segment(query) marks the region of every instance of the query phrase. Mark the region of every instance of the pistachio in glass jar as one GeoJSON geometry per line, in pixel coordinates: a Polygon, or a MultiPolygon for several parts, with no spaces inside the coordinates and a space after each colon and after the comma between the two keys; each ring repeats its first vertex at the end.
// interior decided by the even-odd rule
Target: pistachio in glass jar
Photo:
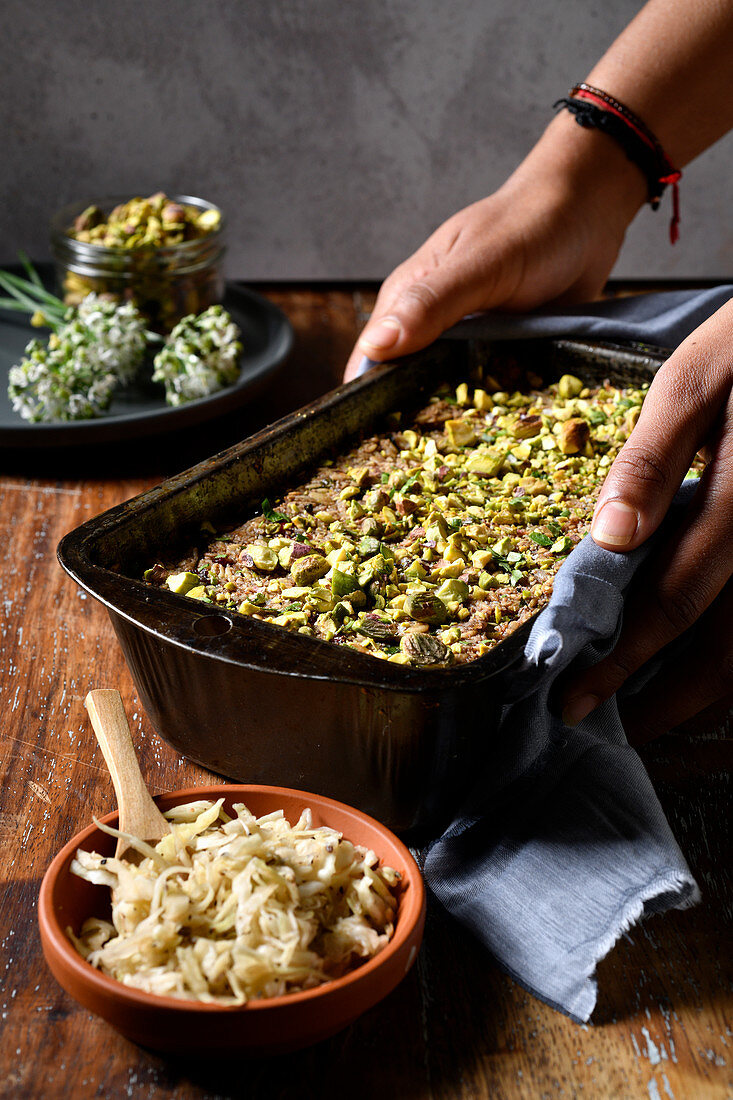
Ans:
{"type": "Polygon", "coordinates": [[[74,307],[91,292],[133,302],[146,318],[152,329],[167,334],[183,316],[200,313],[222,300],[224,288],[222,261],[225,249],[223,236],[224,224],[221,212],[215,205],[194,197],[157,193],[146,198],[111,198],[73,204],[59,211],[52,220],[51,239],[58,280],[65,303],[74,307]]]}

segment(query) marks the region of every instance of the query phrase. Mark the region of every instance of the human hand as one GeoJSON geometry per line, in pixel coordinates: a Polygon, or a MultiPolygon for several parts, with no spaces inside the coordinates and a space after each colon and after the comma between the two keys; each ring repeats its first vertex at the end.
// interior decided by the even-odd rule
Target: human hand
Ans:
{"type": "Polygon", "coordinates": [[[413,256],[398,267],[384,282],[371,317],[347,365],[344,380],[353,378],[364,355],[380,362],[421,349],[466,314],[492,308],[521,312],[550,302],[567,303],[598,297],[620,248],[627,225],[647,196],[644,178],[616,144],[595,131],[582,131],[568,115],[557,115],[541,140],[504,186],[494,194],[462,210],[442,225],[413,256]]]}
{"type": "Polygon", "coordinates": [[[605,549],[627,552],[641,545],[658,527],[697,450],[708,460],[693,500],[680,523],[653,552],[641,570],[630,598],[618,643],[609,657],[565,683],[561,691],[563,719],[572,726],[621,687],[628,677],[666,645],[702,618],[701,629],[694,648],[665,663],[664,667],[629,704],[622,717],[631,742],[642,743],[723,702],[733,703],[733,406],[733,299],[687,338],[657,373],[636,426],[611,468],[599,496],[591,530],[594,540],[605,549]]]}

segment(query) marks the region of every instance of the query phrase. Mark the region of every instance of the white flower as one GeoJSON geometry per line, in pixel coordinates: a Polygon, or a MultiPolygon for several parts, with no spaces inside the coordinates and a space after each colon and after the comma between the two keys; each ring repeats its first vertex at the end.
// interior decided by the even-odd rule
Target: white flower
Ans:
{"type": "Polygon", "coordinates": [[[62,328],[52,347],[43,345],[38,339],[27,344],[22,362],[10,369],[8,393],[14,409],[21,417],[34,423],[86,419],[100,415],[108,408],[117,380],[84,345],[79,343],[80,333],[73,331],[68,333],[62,328]]]}
{"type": "Polygon", "coordinates": [[[143,360],[146,344],[146,330],[145,321],[131,302],[121,303],[105,299],[93,293],[85,297],[72,316],[82,323],[97,341],[99,356],[109,370],[116,374],[123,386],[133,380],[143,360]]]}
{"type": "Polygon", "coordinates": [[[175,406],[211,394],[237,380],[240,371],[239,358],[242,349],[239,342],[240,332],[221,305],[214,305],[198,316],[190,315],[182,319],[171,332],[164,347],[155,357],[153,380],[165,383],[167,403],[175,406]]]}
{"type": "Polygon", "coordinates": [[[21,417],[34,423],[86,419],[102,415],[109,407],[113,392],[119,384],[127,384],[133,379],[144,357],[146,342],[145,322],[132,303],[119,304],[92,294],[86,297],[77,309],[68,311],[65,325],[49,337],[47,346],[36,339],[27,344],[22,362],[10,369],[8,392],[13,408],[21,417]]]}

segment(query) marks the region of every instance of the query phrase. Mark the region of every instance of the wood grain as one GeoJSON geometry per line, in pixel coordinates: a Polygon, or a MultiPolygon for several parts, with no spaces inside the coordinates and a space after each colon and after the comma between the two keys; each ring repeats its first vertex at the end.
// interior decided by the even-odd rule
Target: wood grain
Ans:
{"type": "MultiPolygon", "coordinates": [[[[56,850],[91,819],[114,806],[113,788],[82,703],[89,689],[114,685],[122,694],[145,779],[153,793],[211,782],[210,773],[178,756],[153,733],[137,698],[105,612],[65,577],[54,557],[60,536],[87,518],[127,498],[215,447],[216,431],[176,443],[166,442],[143,455],[118,454],[67,473],[62,455],[6,456],[0,466],[0,554],[2,585],[0,686],[3,720],[0,736],[0,1040],[2,1047],[1,1097],[185,1098],[351,1096],[436,1100],[613,1097],[653,1100],[722,1100],[733,1095],[733,1049],[731,941],[733,918],[730,818],[731,729],[727,725],[695,739],[670,735],[646,749],[645,757],[667,814],[704,893],[700,907],[649,920],[624,938],[600,967],[597,1023],[581,1028],[535,1000],[495,968],[486,952],[434,903],[430,908],[425,944],[416,968],[389,998],[340,1035],[306,1052],[244,1065],[165,1058],[132,1045],[68,998],[44,968],[34,910],[41,876],[56,850]]],[[[334,385],[373,296],[373,289],[300,288],[271,290],[268,295],[290,315],[298,335],[297,350],[273,390],[225,430],[244,433],[334,385]]]]}

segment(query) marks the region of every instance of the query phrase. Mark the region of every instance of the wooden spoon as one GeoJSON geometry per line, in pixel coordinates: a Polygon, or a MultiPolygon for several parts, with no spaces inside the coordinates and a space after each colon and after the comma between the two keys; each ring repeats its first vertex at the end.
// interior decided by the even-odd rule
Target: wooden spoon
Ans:
{"type": "MultiPolygon", "coordinates": [[[[85,704],[96,736],[109,770],[117,797],[119,813],[119,829],[154,844],[171,831],[170,826],[155,804],[145,784],[139,767],[121,697],[116,689],[95,689],[87,694],[85,704]]],[[[138,860],[142,857],[124,840],[119,838],[115,852],[115,858],[127,858],[133,862],[133,852],[138,860]]]]}

